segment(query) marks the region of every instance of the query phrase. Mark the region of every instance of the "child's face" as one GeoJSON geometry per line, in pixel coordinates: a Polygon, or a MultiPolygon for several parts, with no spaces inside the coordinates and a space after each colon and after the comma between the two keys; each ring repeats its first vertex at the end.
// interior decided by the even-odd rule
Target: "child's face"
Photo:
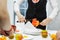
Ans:
{"type": "Polygon", "coordinates": [[[38,0],[32,0],[33,3],[38,3],[40,1],[38,0]]]}

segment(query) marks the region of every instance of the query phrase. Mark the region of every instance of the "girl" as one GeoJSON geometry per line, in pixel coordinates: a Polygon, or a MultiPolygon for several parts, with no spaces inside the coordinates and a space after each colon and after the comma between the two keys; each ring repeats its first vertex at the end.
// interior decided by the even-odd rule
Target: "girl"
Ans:
{"type": "Polygon", "coordinates": [[[28,8],[26,12],[26,17],[23,16],[19,10],[19,8],[20,10],[19,5],[22,5],[20,4],[24,1],[22,0],[16,0],[16,3],[14,5],[14,9],[18,17],[19,21],[23,22],[24,21],[27,19],[31,21],[32,21],[32,19],[36,18],[38,21],[39,19],[40,25],[39,25],[35,28],[39,28],[45,30],[46,29],[46,25],[51,22],[52,19],[55,18],[55,17],[58,13],[57,14],[58,10],[57,5],[58,5],[56,1],[57,0],[49,0],[52,7],[53,7],[53,11],[51,12],[50,16],[47,17],[46,7],[48,6],[46,6],[48,2],[47,0],[27,0],[28,2],[28,8]]]}

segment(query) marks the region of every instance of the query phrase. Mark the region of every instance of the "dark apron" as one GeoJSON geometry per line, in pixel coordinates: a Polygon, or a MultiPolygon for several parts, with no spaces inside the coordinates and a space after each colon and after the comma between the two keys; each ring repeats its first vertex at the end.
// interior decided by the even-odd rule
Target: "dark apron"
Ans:
{"type": "MultiPolygon", "coordinates": [[[[26,14],[26,19],[30,20],[30,21],[34,18],[38,18],[36,19],[40,21],[40,22],[46,18],[47,17],[46,14],[46,6],[47,0],[41,0],[37,3],[33,3],[32,0],[28,0],[28,8],[26,14]]],[[[46,26],[39,25],[38,27],[37,25],[37,28],[45,30],[46,28],[46,26]]]]}

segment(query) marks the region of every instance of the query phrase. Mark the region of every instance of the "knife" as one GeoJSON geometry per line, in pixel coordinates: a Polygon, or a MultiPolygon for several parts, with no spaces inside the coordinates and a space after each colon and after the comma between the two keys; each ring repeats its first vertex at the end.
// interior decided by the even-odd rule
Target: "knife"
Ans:
{"type": "MultiPolygon", "coordinates": [[[[25,19],[27,20],[23,22],[25,22],[25,25],[28,21],[32,22],[32,19],[25,19]]],[[[17,23],[18,23],[22,21],[17,21],[17,23]]]]}

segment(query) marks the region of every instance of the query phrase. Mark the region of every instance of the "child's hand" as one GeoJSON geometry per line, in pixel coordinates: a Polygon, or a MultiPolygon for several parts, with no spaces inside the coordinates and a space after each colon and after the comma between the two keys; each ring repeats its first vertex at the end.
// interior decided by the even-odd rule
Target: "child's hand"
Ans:
{"type": "Polygon", "coordinates": [[[48,18],[44,19],[40,24],[40,25],[45,26],[49,23],[50,23],[52,19],[48,18]]]}
{"type": "Polygon", "coordinates": [[[18,17],[19,22],[25,22],[26,21],[24,16],[19,16],[21,17],[18,17]]]}

